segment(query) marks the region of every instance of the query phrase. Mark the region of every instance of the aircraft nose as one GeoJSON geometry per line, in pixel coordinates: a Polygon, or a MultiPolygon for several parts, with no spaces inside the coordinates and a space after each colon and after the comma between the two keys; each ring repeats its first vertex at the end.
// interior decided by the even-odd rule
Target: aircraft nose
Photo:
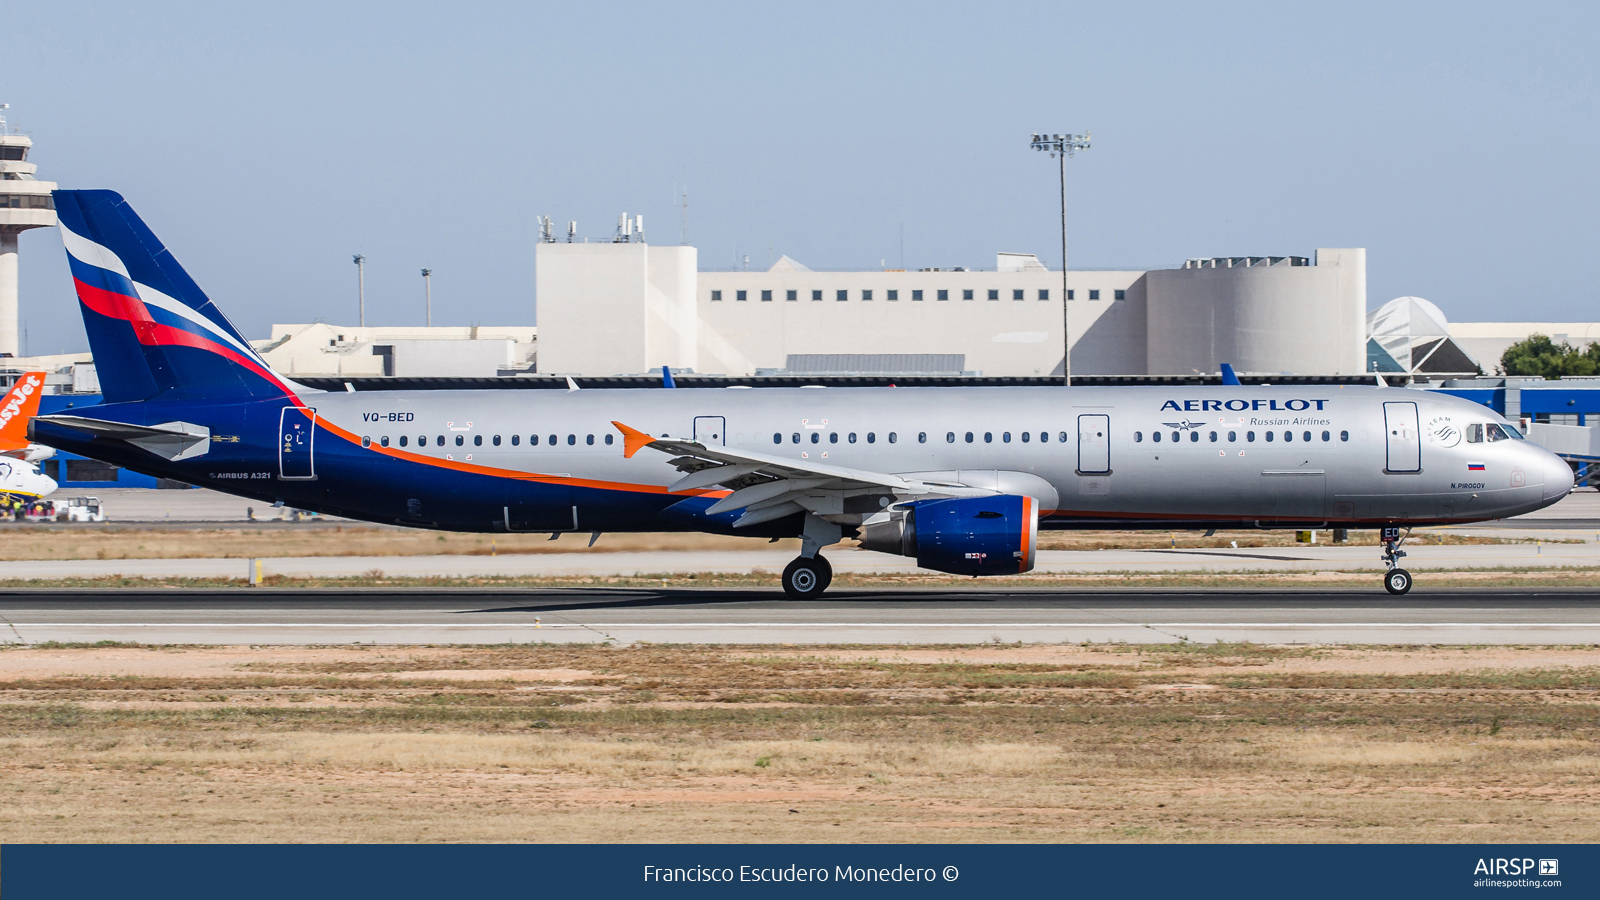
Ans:
{"type": "Polygon", "coordinates": [[[1547,453],[1545,462],[1544,497],[1546,501],[1554,501],[1565,497],[1573,488],[1575,484],[1574,472],[1566,461],[1552,453],[1547,453]]]}

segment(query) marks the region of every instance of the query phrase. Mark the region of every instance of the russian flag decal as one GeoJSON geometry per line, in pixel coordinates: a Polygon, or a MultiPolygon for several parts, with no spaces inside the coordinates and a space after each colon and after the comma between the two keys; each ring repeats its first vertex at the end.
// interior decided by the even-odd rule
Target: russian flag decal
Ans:
{"type": "Polygon", "coordinates": [[[1481,462],[1467,462],[1467,469],[1470,471],[1485,471],[1485,464],[1481,462]]]}

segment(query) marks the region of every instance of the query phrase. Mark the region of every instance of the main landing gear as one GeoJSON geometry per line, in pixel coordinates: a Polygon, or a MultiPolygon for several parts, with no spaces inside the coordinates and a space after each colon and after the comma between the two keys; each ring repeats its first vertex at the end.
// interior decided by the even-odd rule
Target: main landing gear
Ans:
{"type": "Polygon", "coordinates": [[[832,567],[824,557],[818,555],[811,558],[799,557],[792,561],[785,569],[782,576],[782,583],[785,592],[790,599],[799,600],[813,599],[821,595],[831,583],[832,567]]]}
{"type": "Polygon", "coordinates": [[[1403,595],[1409,592],[1413,584],[1413,578],[1408,571],[1398,566],[1398,560],[1408,555],[1400,548],[1409,534],[1410,528],[1403,537],[1398,527],[1385,527],[1381,533],[1384,549],[1382,559],[1387,569],[1384,579],[1384,587],[1391,595],[1403,595]]]}

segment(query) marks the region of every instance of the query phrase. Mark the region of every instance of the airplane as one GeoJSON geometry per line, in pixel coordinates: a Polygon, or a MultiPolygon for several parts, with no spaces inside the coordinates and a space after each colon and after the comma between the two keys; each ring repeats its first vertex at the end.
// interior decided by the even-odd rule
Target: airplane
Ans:
{"type": "Polygon", "coordinates": [[[921,568],[971,577],[1025,573],[1035,567],[1039,529],[1380,528],[1387,591],[1403,595],[1414,580],[1399,564],[1410,527],[1482,521],[1530,512],[1558,501],[1573,488],[1573,470],[1488,408],[1459,398],[1408,389],[1356,385],[678,389],[486,390],[322,392],[273,372],[118,193],[96,190],[57,190],[53,194],[84,323],[105,392],[102,405],[32,419],[30,439],[122,467],[246,497],[359,520],[452,531],[584,533],[677,530],[801,540],[801,552],[781,576],[789,598],[817,598],[833,578],[822,549],[852,535],[868,549],[915,558],[921,568]]]}

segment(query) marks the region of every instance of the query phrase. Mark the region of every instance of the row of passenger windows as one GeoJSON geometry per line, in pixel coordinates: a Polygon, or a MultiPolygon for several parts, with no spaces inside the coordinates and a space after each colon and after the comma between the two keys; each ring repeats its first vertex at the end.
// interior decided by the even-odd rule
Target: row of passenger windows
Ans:
{"type": "MultiPolygon", "coordinates": [[[[775,293],[772,289],[755,292],[744,290],[735,290],[734,299],[739,302],[749,301],[751,293],[759,293],[760,302],[773,302],[775,293]]],[[[882,291],[883,299],[889,301],[899,301],[901,292],[897,288],[882,291]]],[[[874,301],[875,289],[863,289],[856,292],[860,301],[874,301]]],[[[833,292],[836,302],[848,302],[852,291],[841,289],[833,292]]],[[[950,301],[952,290],[940,289],[932,292],[938,301],[950,301]]],[[[1027,292],[1023,289],[1010,289],[1011,300],[1020,301],[1025,300],[1027,292]]],[[[910,291],[910,298],[913,302],[924,301],[926,291],[919,289],[910,291]]],[[[986,299],[996,301],[1001,299],[1002,291],[998,289],[986,289],[986,299]]],[[[1037,300],[1048,301],[1051,297],[1051,289],[1039,289],[1035,291],[1037,300]]],[[[961,289],[961,300],[977,300],[975,289],[961,289]]],[[[796,290],[786,290],[784,299],[789,302],[798,302],[800,293],[796,290]]],[[[824,290],[810,290],[811,301],[823,301],[825,296],[824,290]]],[[[1101,299],[1102,290],[1098,289],[1089,289],[1087,298],[1092,301],[1101,299]]],[[[1114,300],[1126,300],[1126,290],[1116,289],[1111,292],[1114,300]]],[[[725,293],[721,290],[712,290],[711,302],[721,302],[725,293]]],[[[1076,300],[1077,289],[1067,290],[1067,300],[1076,300]]]]}
{"type": "MultiPolygon", "coordinates": [[[[1281,438],[1285,442],[1292,442],[1296,439],[1294,431],[1284,431],[1281,438]]],[[[1188,431],[1189,442],[1199,442],[1201,438],[1200,431],[1188,431]]],[[[1183,432],[1173,430],[1170,434],[1170,440],[1175,443],[1181,441],[1183,432]]],[[[1238,431],[1228,431],[1225,439],[1229,442],[1238,442],[1238,431]]],[[[1303,431],[1300,438],[1304,442],[1312,442],[1314,439],[1312,431],[1303,431]]],[[[1219,432],[1210,430],[1207,437],[1210,442],[1219,442],[1219,432]]],[[[1248,442],[1257,441],[1257,432],[1247,431],[1244,438],[1248,442]]],[[[1163,440],[1163,432],[1151,432],[1151,440],[1158,443],[1163,440]]],[[[1320,433],[1321,441],[1328,442],[1332,441],[1331,432],[1325,430],[1320,433]]],[[[1268,431],[1263,434],[1267,442],[1275,441],[1276,432],[1268,431]]],[[[1339,431],[1339,440],[1346,443],[1349,439],[1349,431],[1339,431]]],[[[1141,442],[1145,439],[1143,432],[1135,431],[1134,436],[1135,442],[1141,442]]]]}
{"type": "MultiPolygon", "coordinates": [[[[809,442],[815,444],[823,442],[821,432],[810,432],[809,442]]],[[[1050,442],[1050,432],[1040,431],[1037,436],[1038,442],[1045,443],[1050,442]]],[[[1032,432],[1020,432],[1020,442],[1027,443],[1034,439],[1032,432]]],[[[996,436],[991,432],[983,432],[981,441],[992,444],[996,436]]],[[[1010,443],[1013,439],[1012,432],[1001,432],[1000,437],[1001,443],[1010,443]]],[[[957,442],[957,432],[946,432],[945,439],[948,444],[957,442]]],[[[796,444],[802,443],[802,433],[796,432],[790,435],[790,442],[796,444]]],[[[834,432],[828,434],[828,443],[839,444],[840,434],[834,432]]],[[[964,432],[964,443],[974,443],[976,439],[974,432],[964,432]]],[[[784,443],[784,435],[780,432],[773,434],[773,444],[780,444],[784,443]]],[[[897,432],[890,432],[886,435],[888,443],[897,443],[898,437],[897,432]]],[[[865,434],[866,443],[875,443],[877,439],[876,433],[869,432],[865,434]]],[[[858,439],[858,434],[853,432],[846,435],[846,442],[854,444],[858,439]]],[[[919,432],[916,439],[920,443],[926,443],[928,439],[928,432],[919,432]]],[[[1063,431],[1058,434],[1058,441],[1065,444],[1069,438],[1067,431],[1063,431]]]]}
{"type": "MultiPolygon", "coordinates": [[[[428,447],[431,439],[425,435],[418,435],[415,440],[417,447],[428,447]]],[[[443,447],[449,445],[446,436],[439,435],[432,439],[434,446],[443,447]]],[[[409,435],[400,435],[396,440],[397,447],[407,447],[410,442],[409,435]]],[[[533,434],[527,438],[529,446],[538,446],[541,442],[541,435],[533,434]]],[[[556,446],[560,443],[560,435],[552,434],[547,436],[547,445],[556,446]]],[[[565,439],[566,445],[577,446],[579,435],[567,434],[565,439]]],[[[454,435],[454,445],[458,447],[466,446],[466,435],[454,435]]],[[[472,437],[472,445],[476,447],[484,446],[484,435],[478,434],[472,437]]],[[[588,433],[583,438],[585,445],[596,445],[596,436],[588,433]]],[[[522,439],[520,435],[510,435],[509,440],[510,446],[519,446],[522,439]]],[[[391,447],[390,436],[381,436],[378,440],[381,447],[391,447]]],[[[614,435],[605,433],[602,437],[604,445],[613,445],[614,435]]],[[[502,435],[491,436],[490,441],[493,446],[502,446],[502,435]]],[[[361,442],[363,447],[370,447],[373,438],[363,435],[361,442]]]]}

